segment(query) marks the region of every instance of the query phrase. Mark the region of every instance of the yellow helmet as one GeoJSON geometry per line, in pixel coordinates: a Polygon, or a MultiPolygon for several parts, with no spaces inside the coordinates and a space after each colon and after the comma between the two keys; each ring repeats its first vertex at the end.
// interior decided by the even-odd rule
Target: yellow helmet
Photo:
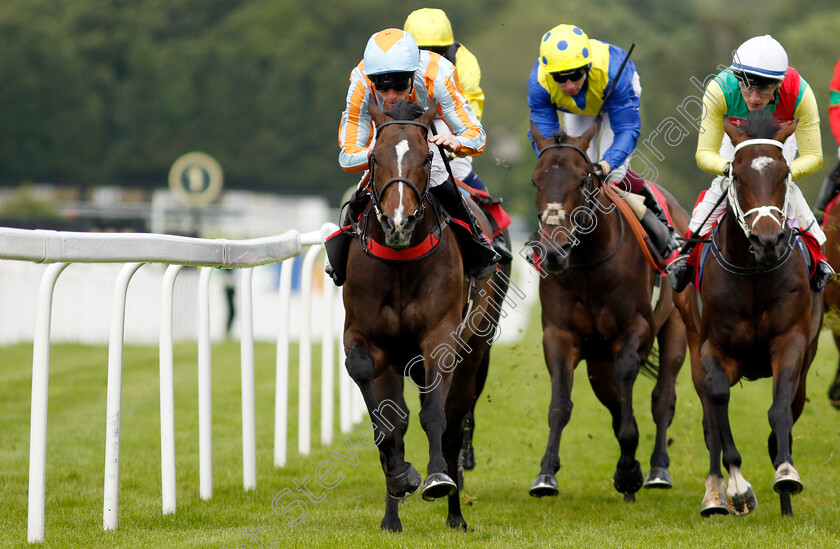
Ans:
{"type": "Polygon", "coordinates": [[[549,73],[569,71],[583,67],[591,62],[592,51],[589,38],[581,29],[573,25],[561,24],[548,31],[542,38],[540,49],[540,64],[549,73]]]}
{"type": "Polygon", "coordinates": [[[410,13],[405,22],[404,26],[404,30],[413,36],[421,48],[448,46],[454,43],[454,37],[450,22],[443,10],[435,8],[421,8],[410,13]]]}

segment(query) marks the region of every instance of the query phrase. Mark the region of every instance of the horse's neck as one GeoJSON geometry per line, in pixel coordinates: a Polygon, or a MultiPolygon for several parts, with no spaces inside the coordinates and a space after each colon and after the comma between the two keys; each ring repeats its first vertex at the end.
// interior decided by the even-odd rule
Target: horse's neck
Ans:
{"type": "Polygon", "coordinates": [[[616,246],[620,237],[620,221],[619,216],[623,215],[615,208],[609,208],[613,205],[603,193],[599,193],[598,202],[593,208],[595,227],[590,231],[575,234],[579,242],[573,249],[579,256],[593,259],[597,259],[602,257],[616,246]]]}
{"type": "Polygon", "coordinates": [[[724,258],[731,263],[743,267],[748,267],[757,265],[756,259],[750,250],[751,245],[743,231],[730,207],[723,219],[718,230],[718,246],[723,254],[724,258]]]}

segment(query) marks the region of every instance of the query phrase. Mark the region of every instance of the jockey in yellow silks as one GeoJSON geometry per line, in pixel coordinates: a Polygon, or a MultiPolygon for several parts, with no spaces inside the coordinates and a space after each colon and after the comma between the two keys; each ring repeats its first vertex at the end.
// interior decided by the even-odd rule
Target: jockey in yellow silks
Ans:
{"type": "Polygon", "coordinates": [[[673,230],[663,209],[645,181],[629,169],[629,157],[634,150],[640,134],[641,123],[639,109],[641,89],[639,76],[632,60],[628,60],[619,74],[626,52],[617,46],[589,38],[583,30],[573,25],[561,24],[546,32],[541,39],[539,56],[531,71],[528,82],[528,105],[530,109],[530,118],[543,136],[550,136],[561,129],[559,113],[563,114],[562,130],[569,136],[581,136],[595,121],[595,117],[603,107],[601,126],[590,144],[587,154],[597,170],[610,182],[619,183],[624,189],[645,196],[645,206],[656,216],[650,221],[643,220],[643,226],[652,235],[657,231],[648,224],[663,223],[669,231],[667,241],[661,242],[660,253],[666,258],[678,247],[673,230]],[[612,90],[605,102],[605,93],[614,82],[612,90]]]}

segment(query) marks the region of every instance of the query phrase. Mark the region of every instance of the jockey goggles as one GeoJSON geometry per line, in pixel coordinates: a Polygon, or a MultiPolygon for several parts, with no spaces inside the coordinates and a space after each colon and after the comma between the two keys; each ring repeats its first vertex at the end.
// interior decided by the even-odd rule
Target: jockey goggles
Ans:
{"type": "Polygon", "coordinates": [[[580,80],[583,76],[587,74],[589,67],[585,66],[571,71],[562,72],[558,72],[550,73],[555,82],[559,84],[562,84],[570,80],[575,81],[580,80]]]}
{"type": "Polygon", "coordinates": [[[393,72],[371,75],[368,76],[377,91],[383,93],[390,89],[400,92],[406,90],[410,87],[414,74],[413,72],[393,72]]]}
{"type": "Polygon", "coordinates": [[[780,83],[780,81],[771,79],[758,77],[745,74],[736,74],[740,90],[745,93],[750,93],[755,92],[761,95],[770,95],[776,90],[780,83]]]}

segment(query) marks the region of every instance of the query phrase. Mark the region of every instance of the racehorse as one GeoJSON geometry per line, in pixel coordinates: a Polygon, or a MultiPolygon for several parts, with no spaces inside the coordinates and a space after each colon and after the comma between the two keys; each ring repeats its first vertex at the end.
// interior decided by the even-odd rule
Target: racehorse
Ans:
{"type": "MultiPolygon", "coordinates": [[[[369,109],[378,132],[369,162],[371,178],[371,202],[362,216],[360,246],[350,246],[343,297],[346,311],[344,334],[347,371],[360,389],[372,421],[387,486],[385,514],[380,527],[390,531],[402,531],[397,502],[421,488],[421,475],[405,458],[403,437],[408,425],[408,410],[403,394],[405,377],[421,399],[420,422],[428,438],[429,456],[426,479],[422,483],[422,498],[429,500],[448,496],[449,512],[447,523],[451,528],[466,529],[456,483],[459,451],[463,444],[462,422],[477,400],[477,381],[483,384],[501,306],[508,286],[509,265],[477,281],[465,275],[459,243],[449,218],[438,207],[429,191],[431,160],[427,134],[436,114],[436,105],[425,111],[414,103],[399,102],[386,114],[372,104],[369,109]]],[[[490,226],[477,207],[473,208],[486,233],[490,226]]]]}
{"type": "MultiPolygon", "coordinates": [[[[560,467],[559,440],[572,412],[571,394],[575,368],[581,360],[586,360],[592,390],[612,414],[612,426],[620,447],[620,456],[613,477],[614,487],[630,502],[641,487],[671,488],[667,447],[667,429],[674,415],[676,378],[686,353],[686,337],[682,320],[674,305],[670,283],[649,266],[640,247],[630,234],[629,223],[607,197],[608,186],[598,187],[594,168],[585,152],[596,130],[595,125],[578,138],[560,134],[544,138],[532,121],[530,132],[540,152],[533,176],[540,227],[539,236],[533,239],[540,279],[544,357],[551,380],[551,399],[548,416],[550,432],[540,471],[529,491],[533,497],[556,496],[559,492],[556,474],[560,467]],[[634,415],[632,395],[634,381],[651,352],[655,337],[658,341],[660,364],[657,382],[652,394],[652,413],[658,429],[647,480],[635,455],[640,437],[634,415]],[[654,291],[660,294],[656,307],[651,306],[654,291]]],[[[667,199],[679,230],[686,231],[688,216],[669,195],[667,199]]]]}
{"type": "MultiPolygon", "coordinates": [[[[840,265],[840,208],[838,204],[840,200],[840,194],[832,200],[826,211],[823,223],[823,229],[826,235],[825,252],[827,259],[832,266],[840,265]]],[[[840,283],[833,281],[826,286],[824,297],[826,311],[835,311],[835,316],[840,310],[840,283]]],[[[840,360],[838,360],[838,368],[828,394],[831,403],[835,408],[840,409],[840,360]]],[[[834,335],[835,345],[840,351],[840,318],[834,317],[833,321],[829,323],[834,335]]],[[[831,175],[840,175],[840,170],[835,169],[831,175]]],[[[834,186],[840,186],[840,181],[834,181],[834,186]]]]}
{"type": "Polygon", "coordinates": [[[797,231],[788,226],[787,210],[790,181],[789,166],[782,153],[782,142],[795,131],[795,124],[780,128],[770,116],[751,114],[739,130],[727,120],[723,125],[735,148],[727,194],[728,210],[712,235],[703,269],[701,294],[691,289],[689,315],[684,315],[688,331],[693,383],[702,403],[705,438],[711,461],[701,511],[701,515],[724,514],[744,515],[753,511],[757,504],[755,494],[741,472],[742,459],[734,443],[729,414],[730,387],[743,379],[773,378],[773,399],[768,415],[771,430],[767,446],[775,470],[774,489],[779,494],[783,514],[791,515],[790,495],[801,492],[803,486],[792,460],[792,427],[802,412],[806,397],[806,375],[815,354],[822,320],[822,297],[810,291],[806,255],[797,244],[797,231]],[[730,478],[727,486],[721,473],[721,458],[730,478]]]}

